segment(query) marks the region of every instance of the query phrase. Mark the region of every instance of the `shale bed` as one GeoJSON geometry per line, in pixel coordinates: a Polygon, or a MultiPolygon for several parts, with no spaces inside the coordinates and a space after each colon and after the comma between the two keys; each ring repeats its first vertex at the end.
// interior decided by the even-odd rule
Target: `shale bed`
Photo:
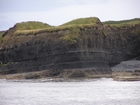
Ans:
{"type": "MultiPolygon", "coordinates": [[[[135,19],[120,21],[114,21],[102,22],[96,17],[91,17],[89,18],[82,18],[70,21],[70,22],[63,24],[59,26],[51,26],[47,24],[39,22],[24,22],[18,23],[8,30],[0,32],[0,78],[4,77],[8,79],[9,78],[19,78],[23,79],[52,77],[67,78],[83,77],[87,78],[110,77],[114,77],[111,68],[116,65],[123,61],[129,60],[135,58],[140,61],[140,18],[135,19]]],[[[116,75],[115,78],[119,78],[116,75]]]]}

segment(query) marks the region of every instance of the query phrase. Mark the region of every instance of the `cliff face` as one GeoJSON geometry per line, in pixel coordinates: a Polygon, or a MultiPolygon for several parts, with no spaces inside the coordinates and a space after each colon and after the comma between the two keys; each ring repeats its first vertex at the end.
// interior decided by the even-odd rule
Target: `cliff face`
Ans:
{"type": "Polygon", "coordinates": [[[80,70],[90,70],[96,73],[111,73],[110,67],[121,62],[121,61],[131,59],[140,55],[140,24],[130,25],[118,27],[114,26],[106,25],[102,23],[96,18],[96,24],[71,26],[70,25],[64,26],[62,25],[60,29],[56,27],[52,27],[45,30],[39,30],[34,32],[32,31],[23,31],[19,32],[16,25],[4,33],[2,42],[0,44],[0,58],[1,64],[0,69],[0,73],[10,73],[25,72],[45,70],[50,70],[54,71],[53,75],[60,74],[61,71],[80,70]]]}

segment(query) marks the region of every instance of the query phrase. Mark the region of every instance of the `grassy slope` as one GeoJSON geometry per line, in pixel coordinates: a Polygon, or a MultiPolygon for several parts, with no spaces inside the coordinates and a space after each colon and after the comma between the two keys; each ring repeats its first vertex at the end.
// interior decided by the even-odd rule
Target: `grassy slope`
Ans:
{"type": "Polygon", "coordinates": [[[0,42],[1,42],[3,38],[2,35],[3,35],[5,31],[0,31],[0,42]]]}
{"type": "Polygon", "coordinates": [[[63,30],[67,29],[80,28],[84,27],[85,25],[88,26],[92,26],[97,24],[97,22],[99,22],[98,18],[93,17],[89,18],[82,18],[74,20],[59,26],[55,27],[47,26],[49,27],[44,27],[38,26],[40,27],[31,28],[29,27],[31,23],[28,23],[28,26],[27,23],[23,23],[17,24],[18,30],[17,29],[16,34],[28,34],[42,32],[42,31],[49,32],[63,30]]]}
{"type": "MultiPolygon", "coordinates": [[[[16,29],[17,29],[15,33],[13,33],[17,35],[20,34],[26,35],[30,34],[34,34],[42,32],[55,32],[61,30],[70,30],[70,34],[66,35],[60,39],[65,40],[70,40],[74,42],[76,42],[77,37],[78,38],[77,34],[78,35],[79,28],[81,28],[95,26],[100,22],[98,18],[94,17],[90,17],[88,18],[81,18],[74,20],[71,21],[59,26],[55,27],[50,26],[50,25],[39,22],[32,21],[28,22],[17,23],[16,25],[16,29]]],[[[101,22],[105,25],[116,26],[118,27],[131,25],[140,24],[140,18],[136,18],[138,19],[125,20],[121,21],[113,21],[101,22]]],[[[1,35],[0,34],[0,39],[2,39],[1,35]]]]}
{"type": "Polygon", "coordinates": [[[30,34],[34,34],[42,32],[56,32],[60,30],[70,30],[70,33],[66,35],[61,37],[60,39],[62,40],[66,40],[72,42],[72,43],[76,43],[76,42],[78,38],[79,27],[80,28],[84,28],[85,26],[88,27],[94,26],[98,24],[100,22],[98,18],[94,17],[89,17],[91,18],[82,18],[74,20],[59,26],[55,27],[47,26],[49,27],[40,27],[42,28],[38,27],[32,28],[29,27],[31,23],[31,22],[26,25],[28,23],[23,23],[17,24],[17,31],[15,33],[16,35],[20,34],[24,34],[26,35],[30,34]]]}
{"type": "Polygon", "coordinates": [[[18,23],[16,24],[17,30],[26,30],[39,29],[51,27],[50,25],[40,22],[30,21],[28,22],[24,22],[18,23]]]}
{"type": "MultiPolygon", "coordinates": [[[[76,42],[78,38],[78,35],[79,29],[86,27],[91,27],[92,25],[92,27],[97,25],[100,24],[100,20],[98,18],[94,17],[91,17],[87,18],[82,18],[76,19],[66,23],[59,26],[54,26],[56,27],[50,26],[50,25],[39,22],[24,22],[16,24],[17,31],[13,34],[17,35],[21,34],[23,35],[36,34],[42,32],[56,32],[60,30],[70,30],[70,33],[61,37],[60,39],[63,40],[67,40],[73,43],[77,43],[76,42]]],[[[137,19],[126,20],[120,21],[113,21],[101,22],[105,25],[108,25],[117,27],[121,27],[131,25],[140,24],[140,20],[139,18],[137,19]]]]}
{"type": "Polygon", "coordinates": [[[87,25],[91,24],[95,24],[100,21],[99,20],[99,19],[95,17],[91,17],[89,18],[81,18],[73,20],[62,25],[63,26],[76,25],[86,25],[87,23],[87,25]]]}
{"type": "Polygon", "coordinates": [[[58,27],[72,27],[68,30],[72,31],[70,33],[60,38],[60,39],[70,41],[72,43],[76,43],[79,37],[79,33],[78,35],[79,31],[79,27],[80,28],[88,27],[95,26],[101,21],[97,18],[95,17],[92,17],[88,18],[81,18],[74,20],[71,21],[64,24],[58,27]]]}
{"type": "MultiPolygon", "coordinates": [[[[50,26],[50,25],[39,22],[24,22],[16,24],[17,28],[17,30],[15,34],[33,34],[38,33],[43,31],[46,32],[52,32],[62,30],[68,29],[70,30],[74,30],[76,28],[82,28],[86,26],[87,27],[94,26],[98,24],[99,23],[99,19],[95,17],[92,17],[88,18],[84,18],[76,19],[66,23],[59,26],[55,27],[50,26]]],[[[136,18],[136,19],[127,20],[119,21],[111,21],[101,22],[105,25],[115,26],[120,27],[131,25],[140,24],[140,18],[136,18]]]]}
{"type": "Polygon", "coordinates": [[[118,27],[131,25],[140,24],[140,18],[137,18],[129,20],[115,21],[110,21],[102,22],[103,24],[113,26],[118,26],[118,27]]]}
{"type": "MultiPolygon", "coordinates": [[[[70,30],[74,30],[80,28],[84,28],[85,26],[88,27],[97,25],[99,23],[99,19],[95,17],[91,17],[89,18],[82,18],[74,20],[71,21],[59,26],[55,27],[50,26],[50,25],[39,22],[24,22],[16,24],[17,26],[17,30],[15,34],[33,34],[41,32],[52,32],[62,30],[68,29],[70,30]]],[[[115,26],[119,27],[131,25],[140,24],[140,18],[136,18],[136,19],[127,20],[119,21],[111,21],[101,22],[105,25],[115,26]]]]}

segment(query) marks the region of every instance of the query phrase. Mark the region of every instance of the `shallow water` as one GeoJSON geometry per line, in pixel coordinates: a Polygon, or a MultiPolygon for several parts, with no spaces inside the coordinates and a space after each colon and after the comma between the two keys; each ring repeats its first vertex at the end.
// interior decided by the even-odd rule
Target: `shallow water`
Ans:
{"type": "Polygon", "coordinates": [[[81,81],[61,82],[56,82],[38,81],[34,80],[24,81],[12,81],[0,80],[0,105],[140,105],[140,81],[126,82],[120,82],[114,81],[111,79],[99,79],[97,80],[87,80],[81,81]]]}

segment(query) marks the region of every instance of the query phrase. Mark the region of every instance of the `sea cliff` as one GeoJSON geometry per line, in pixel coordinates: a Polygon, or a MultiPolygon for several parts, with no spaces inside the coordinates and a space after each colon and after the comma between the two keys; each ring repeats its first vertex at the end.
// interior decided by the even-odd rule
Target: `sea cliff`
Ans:
{"type": "Polygon", "coordinates": [[[11,28],[2,34],[0,38],[0,74],[10,74],[30,72],[47,70],[46,76],[51,77],[58,76],[65,77],[91,77],[98,74],[112,74],[111,67],[123,61],[135,58],[140,56],[140,19],[136,19],[114,22],[116,21],[101,22],[97,17],[93,17],[89,18],[82,18],[74,20],[62,25],[58,26],[50,26],[50,25],[38,22],[24,22],[16,24],[11,28]]]}

